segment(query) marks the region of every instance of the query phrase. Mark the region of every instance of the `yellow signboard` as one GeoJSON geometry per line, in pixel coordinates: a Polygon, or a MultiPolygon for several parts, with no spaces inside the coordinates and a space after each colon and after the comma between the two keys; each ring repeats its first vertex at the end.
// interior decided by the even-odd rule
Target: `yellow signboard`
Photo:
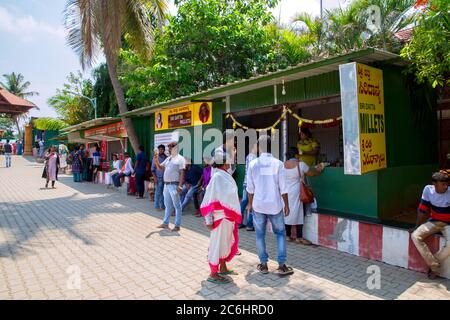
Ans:
{"type": "Polygon", "coordinates": [[[384,97],[383,78],[382,70],[367,66],[359,63],[354,62],[345,64],[339,66],[340,74],[341,104],[342,110],[344,153],[344,170],[345,174],[354,175],[360,175],[372,171],[387,167],[386,153],[385,132],[384,97]]]}
{"type": "Polygon", "coordinates": [[[197,103],[193,103],[185,106],[164,110],[159,111],[155,113],[155,131],[167,130],[200,125],[208,124],[212,124],[212,103],[202,102],[197,103]]]}
{"type": "Polygon", "coordinates": [[[381,169],[386,167],[385,117],[384,108],[384,99],[383,76],[382,70],[356,63],[357,75],[358,116],[359,122],[359,130],[361,165],[361,174],[372,171],[381,169]]]}

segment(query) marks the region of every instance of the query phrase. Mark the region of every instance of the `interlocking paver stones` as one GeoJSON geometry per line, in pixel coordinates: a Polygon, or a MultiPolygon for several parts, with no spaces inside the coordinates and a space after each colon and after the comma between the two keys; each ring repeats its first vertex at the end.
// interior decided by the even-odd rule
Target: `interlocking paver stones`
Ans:
{"type": "MultiPolygon", "coordinates": [[[[42,166],[21,157],[13,157],[14,165],[11,169],[0,168],[0,299],[364,299],[450,299],[449,280],[429,281],[423,274],[320,247],[309,247],[288,243],[288,262],[296,271],[290,278],[282,278],[273,273],[277,265],[272,259],[269,266],[271,274],[264,276],[255,271],[258,261],[255,245],[255,233],[240,230],[240,248],[242,255],[235,258],[229,265],[240,274],[233,277],[233,284],[222,286],[206,282],[209,270],[206,258],[209,234],[200,219],[187,212],[182,218],[182,231],[176,234],[155,228],[161,221],[162,213],[154,211],[151,204],[147,201],[139,201],[101,185],[87,183],[75,184],[69,176],[61,175],[56,190],[44,189],[44,182],[41,178],[42,166]],[[366,268],[373,264],[380,266],[382,277],[380,290],[369,290],[366,285],[367,277],[366,268]]],[[[271,258],[276,258],[275,240],[271,234],[267,238],[268,251],[271,258]]]]}

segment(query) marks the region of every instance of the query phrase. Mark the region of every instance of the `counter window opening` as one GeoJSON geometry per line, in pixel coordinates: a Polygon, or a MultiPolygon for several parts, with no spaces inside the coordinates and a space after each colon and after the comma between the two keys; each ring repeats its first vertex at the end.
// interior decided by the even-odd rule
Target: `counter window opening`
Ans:
{"type": "MultiPolygon", "coordinates": [[[[331,166],[338,167],[343,167],[343,145],[342,124],[340,120],[328,125],[313,125],[303,122],[302,126],[311,136],[302,140],[299,125],[299,121],[292,115],[288,113],[286,116],[287,130],[287,136],[286,151],[291,147],[296,147],[306,152],[298,158],[312,165],[322,162],[328,162],[331,166]],[[316,146],[320,149],[316,155],[308,155],[316,146]]],[[[341,108],[340,99],[335,98],[331,102],[313,101],[289,104],[288,107],[295,114],[305,119],[314,120],[335,119],[341,116],[341,108]]],[[[244,126],[255,129],[271,127],[279,119],[283,112],[282,106],[275,106],[277,107],[263,108],[257,111],[233,113],[235,120],[244,126]]],[[[280,140],[278,153],[280,160],[284,160],[283,153],[283,142],[282,125],[281,122],[276,127],[279,131],[279,136],[280,140]]],[[[225,129],[239,129],[240,127],[230,118],[225,118],[225,129]]],[[[250,151],[249,139],[247,137],[245,148],[245,157],[250,151]]],[[[270,129],[266,133],[270,135],[270,129]]]]}

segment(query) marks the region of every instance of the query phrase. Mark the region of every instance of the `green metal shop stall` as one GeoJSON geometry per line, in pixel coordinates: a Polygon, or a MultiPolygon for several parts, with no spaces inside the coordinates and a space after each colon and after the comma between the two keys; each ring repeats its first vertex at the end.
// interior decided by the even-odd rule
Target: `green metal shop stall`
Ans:
{"type": "MultiPolygon", "coordinates": [[[[320,161],[332,163],[320,176],[310,179],[318,204],[318,212],[367,221],[390,223],[394,221],[410,223],[414,221],[415,209],[424,185],[429,183],[431,173],[438,169],[438,134],[437,115],[434,102],[429,109],[418,85],[413,84],[404,71],[407,64],[394,54],[371,48],[295,66],[286,69],[228,84],[189,96],[134,110],[123,115],[133,118],[141,143],[145,143],[150,153],[155,147],[155,134],[172,133],[174,129],[156,130],[155,114],[199,102],[208,102],[212,107],[210,124],[202,125],[202,129],[217,128],[221,130],[239,128],[269,128],[275,125],[280,131],[280,159],[284,160],[284,155],[288,148],[297,145],[298,137],[299,119],[319,120],[332,119],[331,125],[321,125],[311,128],[313,135],[321,144],[320,161]],[[344,174],[343,126],[341,120],[343,106],[339,67],[351,63],[356,63],[381,70],[384,96],[385,167],[381,169],[358,175],[344,174]]],[[[239,165],[235,177],[241,190],[244,173],[244,165],[239,165]]],[[[211,142],[194,143],[192,148],[203,148],[211,142]]],[[[184,128],[193,134],[196,125],[184,128]]]]}

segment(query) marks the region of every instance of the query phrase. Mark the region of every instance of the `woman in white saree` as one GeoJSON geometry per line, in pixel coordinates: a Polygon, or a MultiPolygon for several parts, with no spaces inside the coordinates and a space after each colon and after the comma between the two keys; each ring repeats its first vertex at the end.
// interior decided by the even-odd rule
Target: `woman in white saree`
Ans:
{"type": "Polygon", "coordinates": [[[208,254],[208,260],[211,271],[208,281],[220,284],[230,283],[230,279],[222,276],[224,275],[237,274],[233,271],[228,269],[226,263],[232,260],[234,256],[238,253],[238,227],[242,220],[237,186],[233,178],[229,172],[230,168],[231,159],[228,154],[216,151],[214,158],[212,177],[206,189],[205,195],[200,210],[202,215],[205,219],[205,223],[211,232],[208,254]]]}

